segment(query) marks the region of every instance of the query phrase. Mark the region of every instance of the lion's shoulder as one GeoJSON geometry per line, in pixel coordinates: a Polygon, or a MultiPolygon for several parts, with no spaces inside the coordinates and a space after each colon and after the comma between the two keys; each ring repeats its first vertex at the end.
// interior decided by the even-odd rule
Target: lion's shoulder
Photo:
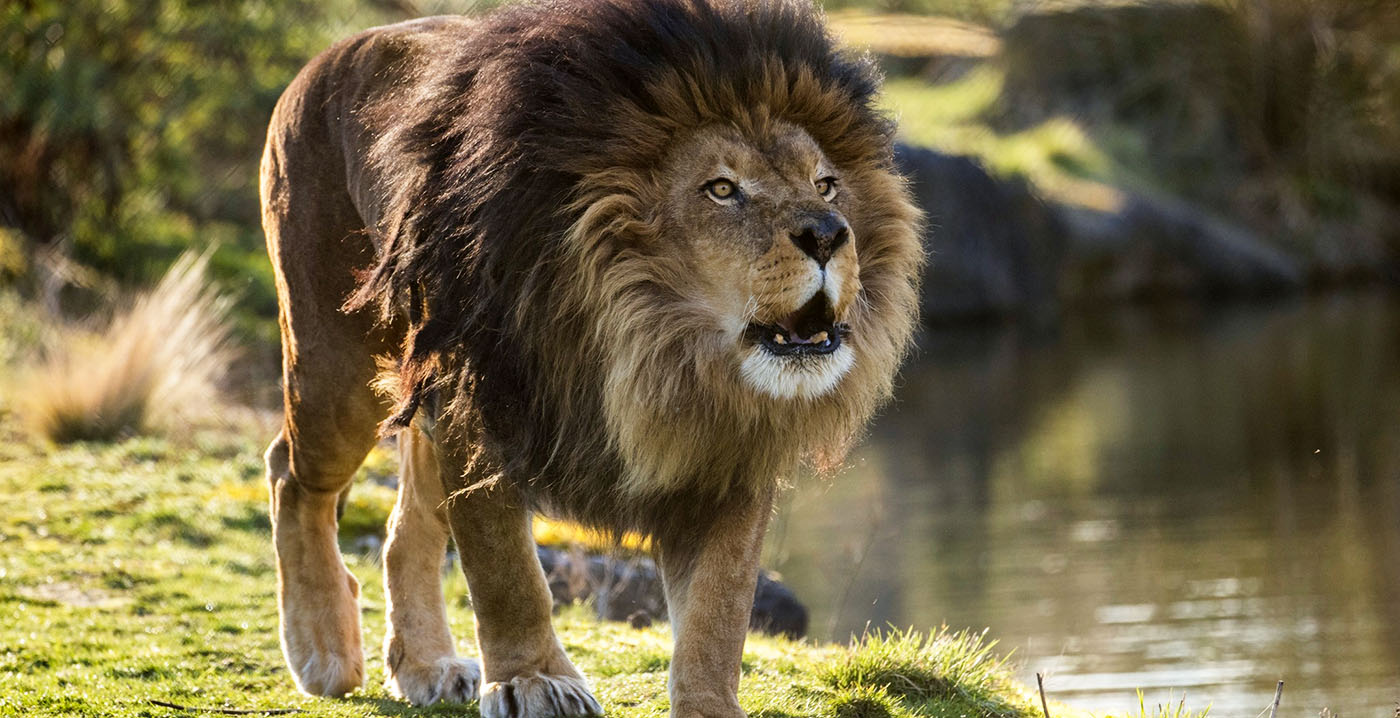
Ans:
{"type": "Polygon", "coordinates": [[[403,108],[421,100],[424,84],[432,78],[431,62],[470,41],[477,22],[466,17],[436,16],[372,28],[340,41],[320,53],[305,66],[281,96],[269,124],[266,162],[275,165],[275,171],[298,185],[322,187],[328,192],[348,191],[352,203],[368,226],[375,226],[386,213],[380,198],[384,189],[383,169],[363,160],[371,154],[375,145],[404,124],[403,108]]]}
{"type": "Polygon", "coordinates": [[[442,56],[469,39],[477,23],[469,18],[454,16],[436,16],[371,28],[336,43],[319,54],[306,65],[283,93],[272,118],[272,132],[306,132],[309,125],[337,125],[342,118],[371,116],[364,108],[410,93],[421,78],[426,64],[433,58],[442,56]]]}

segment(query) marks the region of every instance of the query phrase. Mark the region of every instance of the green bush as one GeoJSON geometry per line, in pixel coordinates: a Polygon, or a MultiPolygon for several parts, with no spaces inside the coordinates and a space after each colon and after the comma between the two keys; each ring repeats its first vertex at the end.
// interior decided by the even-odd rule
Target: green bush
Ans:
{"type": "Polygon", "coordinates": [[[1367,198],[1400,208],[1400,6],[1391,0],[1196,0],[1189,2],[1087,2],[1053,5],[1020,14],[1002,34],[1005,81],[996,118],[1001,129],[1020,130],[1059,116],[1073,117],[1107,146],[1112,133],[1127,129],[1143,142],[1116,148],[1117,159],[1137,168],[1155,184],[1224,211],[1254,217],[1262,228],[1317,234],[1308,218],[1354,219],[1367,198]]]}
{"type": "Polygon", "coordinates": [[[268,119],[282,89],[309,58],[344,30],[332,19],[354,26],[384,19],[369,5],[348,0],[329,4],[306,0],[28,0],[0,7],[0,74],[8,85],[0,97],[0,225],[19,230],[32,248],[61,243],[78,262],[126,283],[150,283],[188,246],[220,245],[212,264],[217,276],[246,296],[245,306],[266,317],[276,312],[271,276],[262,252],[256,173],[268,119]]]}

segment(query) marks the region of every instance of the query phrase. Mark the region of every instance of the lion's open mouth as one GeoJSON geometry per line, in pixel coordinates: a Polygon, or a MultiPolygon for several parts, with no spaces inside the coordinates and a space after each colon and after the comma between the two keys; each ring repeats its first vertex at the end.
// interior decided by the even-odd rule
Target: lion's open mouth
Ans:
{"type": "Polygon", "coordinates": [[[818,292],[815,296],[795,312],[772,323],[754,323],[749,325],[747,333],[760,346],[770,353],[779,356],[799,356],[828,354],[836,351],[850,331],[847,326],[835,321],[834,311],[824,292],[818,292]]]}

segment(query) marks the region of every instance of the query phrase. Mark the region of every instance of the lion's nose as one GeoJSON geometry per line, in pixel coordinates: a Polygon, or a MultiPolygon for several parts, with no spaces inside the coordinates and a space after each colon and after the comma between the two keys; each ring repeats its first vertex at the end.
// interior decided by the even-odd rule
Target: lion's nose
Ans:
{"type": "Polygon", "coordinates": [[[849,226],[843,217],[835,212],[828,212],[806,218],[797,229],[789,235],[797,247],[823,267],[839,248],[849,240],[850,234],[849,226]]]}

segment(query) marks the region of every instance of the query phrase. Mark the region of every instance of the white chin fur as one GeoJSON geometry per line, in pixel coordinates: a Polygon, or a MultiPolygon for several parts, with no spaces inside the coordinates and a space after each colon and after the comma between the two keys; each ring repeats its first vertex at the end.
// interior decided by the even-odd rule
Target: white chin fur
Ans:
{"type": "Polygon", "coordinates": [[[830,354],[810,356],[777,356],[758,346],[751,347],[741,364],[741,372],[745,380],[759,392],[782,399],[819,397],[831,391],[853,365],[854,351],[849,345],[843,344],[830,354]]]}

